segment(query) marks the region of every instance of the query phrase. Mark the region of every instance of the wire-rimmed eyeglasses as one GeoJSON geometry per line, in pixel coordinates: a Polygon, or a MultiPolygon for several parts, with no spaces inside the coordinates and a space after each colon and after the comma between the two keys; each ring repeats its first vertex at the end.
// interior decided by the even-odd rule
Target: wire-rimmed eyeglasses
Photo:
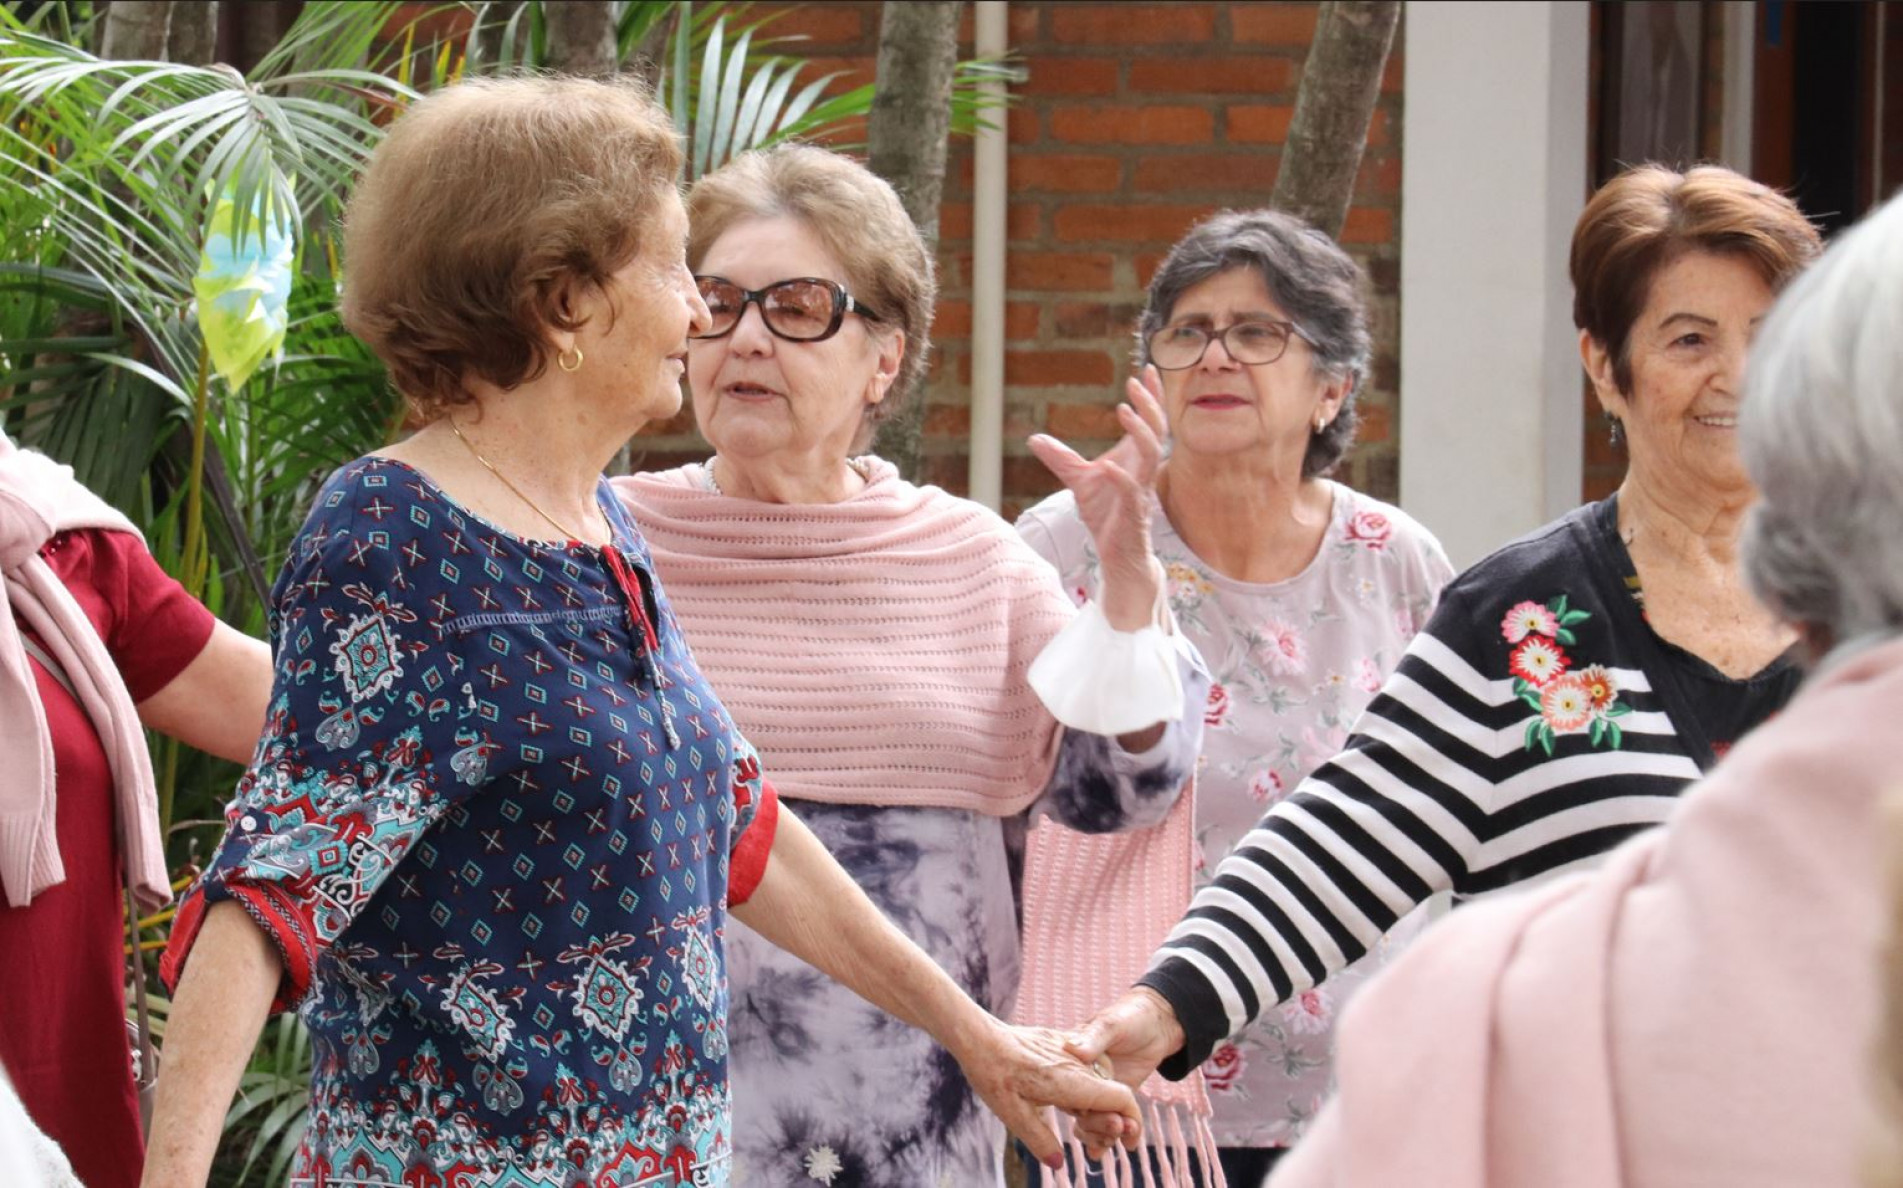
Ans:
{"type": "Polygon", "coordinates": [[[1212,340],[1220,339],[1227,354],[1238,363],[1251,365],[1275,363],[1284,354],[1292,337],[1308,337],[1295,323],[1284,321],[1256,319],[1236,322],[1220,330],[1194,323],[1165,326],[1151,334],[1147,342],[1150,361],[1161,370],[1181,370],[1193,367],[1202,361],[1212,340]]]}

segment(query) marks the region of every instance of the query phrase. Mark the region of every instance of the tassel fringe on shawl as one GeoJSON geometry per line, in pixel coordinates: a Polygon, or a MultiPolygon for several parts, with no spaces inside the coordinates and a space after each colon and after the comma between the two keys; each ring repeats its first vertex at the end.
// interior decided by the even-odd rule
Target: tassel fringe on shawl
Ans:
{"type": "MultiPolygon", "coordinates": [[[[1196,790],[1193,779],[1163,822],[1147,829],[1113,835],[1084,835],[1044,820],[1033,831],[1027,845],[1024,876],[1024,970],[1014,1022],[1067,1030],[1078,1026],[1124,991],[1146,970],[1150,957],[1191,901],[1196,790]]],[[[1101,1171],[1112,1188],[1199,1188],[1188,1159],[1193,1149],[1202,1167],[1204,1188],[1226,1188],[1209,1122],[1213,1113],[1200,1070],[1177,1083],[1152,1074],[1137,1093],[1145,1130],[1142,1147],[1134,1155],[1119,1149],[1102,1160],[1101,1171]],[[1155,1151],[1162,1179],[1152,1173],[1148,1151],[1155,1151]]],[[[1043,1172],[1043,1188],[1083,1188],[1087,1160],[1067,1118],[1058,1117],[1056,1127],[1073,1152],[1066,1170],[1043,1172]]]]}

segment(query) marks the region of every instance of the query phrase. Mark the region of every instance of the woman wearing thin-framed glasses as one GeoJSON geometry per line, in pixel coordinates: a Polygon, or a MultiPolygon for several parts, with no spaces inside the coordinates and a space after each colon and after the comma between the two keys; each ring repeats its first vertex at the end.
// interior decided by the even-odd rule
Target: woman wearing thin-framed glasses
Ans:
{"type": "MultiPolygon", "coordinates": [[[[1343,745],[1227,852],[1139,981],[1087,1025],[1073,1055],[1110,1057],[1126,1084],[1199,1066],[1260,1020],[1300,1019],[1303,1005],[1338,986],[1340,970],[1438,891],[1460,900],[1590,867],[1627,838],[1667,820],[1682,793],[1788,701],[1799,680],[1795,632],[1757,601],[1737,563],[1740,531],[1757,492],[1738,452],[1737,430],[1747,348],[1780,289],[1818,253],[1819,235],[1788,196],[1720,166],[1700,166],[1681,173],[1653,164],[1632,167],[1600,188],[1578,218],[1569,256],[1582,365],[1630,452],[1620,489],[1498,549],[1454,579],[1343,745]]],[[[1179,448],[1193,436],[1202,391],[1192,379],[1175,429],[1179,448]]],[[[1176,457],[1159,482],[1173,522],[1183,494],[1176,457]]],[[[1283,314],[1325,343],[1329,335],[1299,308],[1283,305],[1283,314]]],[[[1210,767],[1216,767],[1224,734],[1213,730],[1210,767]]],[[[1223,661],[1204,644],[1220,682],[1223,661]]],[[[1179,300],[1164,320],[1182,320],[1179,300]]]]}
{"type": "MultiPolygon", "coordinates": [[[[688,259],[711,319],[691,340],[687,371],[696,419],[715,452],[707,462],[615,482],[640,525],[700,664],[774,773],[777,790],[886,914],[978,1001],[1003,1013],[1019,984],[1017,869],[1031,821],[1044,815],[1094,835],[1163,821],[1177,802],[1198,752],[1208,679],[1162,613],[1163,575],[1150,554],[1147,507],[1164,423],[1150,392],[1135,386],[1120,413],[1123,441],[1091,463],[1046,438],[1032,446],[1073,490],[1106,571],[1098,605],[1080,614],[1042,560],[994,513],[935,488],[914,486],[866,449],[876,426],[924,369],[935,288],[929,253],[891,188],[852,160],[811,147],[787,146],[744,156],[701,180],[690,194],[688,259]]],[[[1004,1131],[977,1106],[965,1074],[939,1045],[843,994],[809,965],[745,934],[729,934],[736,1180],[755,1184],[1000,1185],[1004,1131]]]]}
{"type": "MultiPolygon", "coordinates": [[[[1137,335],[1138,359],[1160,390],[1173,435],[1151,510],[1155,552],[1166,566],[1174,618],[1212,668],[1204,751],[1196,788],[1193,850],[1157,854],[1152,869],[1195,866],[1195,883],[1312,770],[1331,756],[1428,616],[1452,571],[1435,537],[1399,510],[1326,478],[1355,439],[1355,393],[1369,366],[1370,339],[1357,266],[1332,240],[1293,217],[1270,211],[1223,212],[1192,229],[1172,250],[1153,279],[1137,335]]],[[[1215,1145],[1228,1183],[1255,1188],[1278,1153],[1294,1141],[1328,1085],[1333,1018],[1363,970],[1353,967],[1320,990],[1296,998],[1220,1047],[1202,1069],[1215,1145]]],[[[1069,1026],[1100,1004],[1076,1001],[1092,992],[1111,998],[1144,972],[1149,954],[1094,968],[1087,988],[1062,966],[1075,938],[1129,929],[1131,919],[1075,919],[1072,932],[1027,937],[1027,1007],[1017,1015],[1069,1026]]],[[[1128,863],[1113,841],[1075,838],[1053,824],[1034,832],[1027,860],[1026,891],[1101,886],[1128,863]]],[[[1063,574],[1067,588],[1094,589],[1100,565],[1070,493],[1060,493],[1024,513],[1018,529],[1063,574]]],[[[1151,1077],[1144,1097],[1202,1093],[1151,1077]]],[[[1146,940],[1157,944],[1167,931],[1146,920],[1146,940]]]]}

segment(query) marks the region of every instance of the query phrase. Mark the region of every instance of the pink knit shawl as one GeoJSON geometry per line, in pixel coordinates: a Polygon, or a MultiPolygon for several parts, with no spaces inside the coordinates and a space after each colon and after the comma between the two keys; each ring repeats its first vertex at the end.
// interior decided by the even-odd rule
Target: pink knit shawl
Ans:
{"type": "MultiPolygon", "coordinates": [[[[1150,958],[1191,902],[1196,788],[1192,779],[1164,821],[1147,829],[1112,835],[1085,835],[1047,821],[1040,822],[1027,843],[1023,883],[1024,970],[1013,1022],[1069,1030],[1126,990],[1146,971],[1150,958]]],[[[1187,1152],[1195,1150],[1205,1171],[1200,1183],[1225,1188],[1210,1122],[1213,1110],[1199,1069],[1178,1083],[1150,1075],[1139,1094],[1146,1144],[1158,1153],[1162,1178],[1153,1177],[1147,1159],[1132,1159],[1119,1150],[1101,1167],[1110,1188],[1136,1185],[1187,1188],[1199,1182],[1190,1174],[1187,1152]]],[[[1043,1172],[1042,1185],[1083,1185],[1083,1147],[1072,1137],[1072,1162],[1064,1173],[1043,1172]]],[[[1058,1119],[1062,1131],[1069,1135],[1068,1119],[1058,1119]]]]}
{"type": "Polygon", "coordinates": [[[935,806],[1009,817],[1028,809],[1049,782],[1062,731],[1024,679],[1029,665],[1074,613],[1052,569],[999,518],[979,505],[903,481],[889,463],[869,458],[869,481],[863,490],[840,503],[787,505],[732,498],[706,489],[698,466],[615,479],[613,486],[640,525],[664,587],[698,661],[737,724],[767,760],[776,788],[784,796],[841,804],[935,806]]]}
{"type": "Polygon", "coordinates": [[[33,671],[15,617],[30,627],[70,680],[106,751],[115,786],[115,813],[122,852],[130,855],[134,892],[143,908],[152,909],[171,900],[157,817],[157,797],[143,731],[130,696],[109,653],[80,606],[37,552],[57,532],[89,528],[137,532],[129,521],[74,480],[70,469],[36,453],[21,451],[0,432],[0,644],[0,811],[0,883],[11,906],[25,906],[41,891],[65,880],[55,832],[56,780],[52,742],[33,671]]]}

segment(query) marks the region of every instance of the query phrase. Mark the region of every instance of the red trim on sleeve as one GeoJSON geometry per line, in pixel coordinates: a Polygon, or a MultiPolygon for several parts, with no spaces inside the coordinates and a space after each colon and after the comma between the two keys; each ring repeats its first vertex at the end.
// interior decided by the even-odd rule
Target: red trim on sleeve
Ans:
{"type": "MultiPolygon", "coordinates": [[[[308,994],[311,985],[316,954],[310,942],[311,934],[294,898],[277,884],[225,884],[229,898],[240,904],[273,942],[283,964],[283,975],[270,1009],[273,1013],[292,1009],[308,994]]],[[[175,993],[190,953],[195,944],[209,908],[202,885],[193,888],[180,905],[160,965],[160,976],[169,993],[175,993]]]]}
{"type": "Polygon", "coordinates": [[[160,978],[169,993],[175,993],[185,962],[202,926],[207,906],[201,888],[193,887],[178,906],[166,945],[159,962],[160,978]]]}
{"type": "Polygon", "coordinates": [[[777,828],[778,796],[769,780],[762,779],[760,801],[754,817],[730,853],[728,907],[744,904],[757,888],[764,875],[777,828]]]}

